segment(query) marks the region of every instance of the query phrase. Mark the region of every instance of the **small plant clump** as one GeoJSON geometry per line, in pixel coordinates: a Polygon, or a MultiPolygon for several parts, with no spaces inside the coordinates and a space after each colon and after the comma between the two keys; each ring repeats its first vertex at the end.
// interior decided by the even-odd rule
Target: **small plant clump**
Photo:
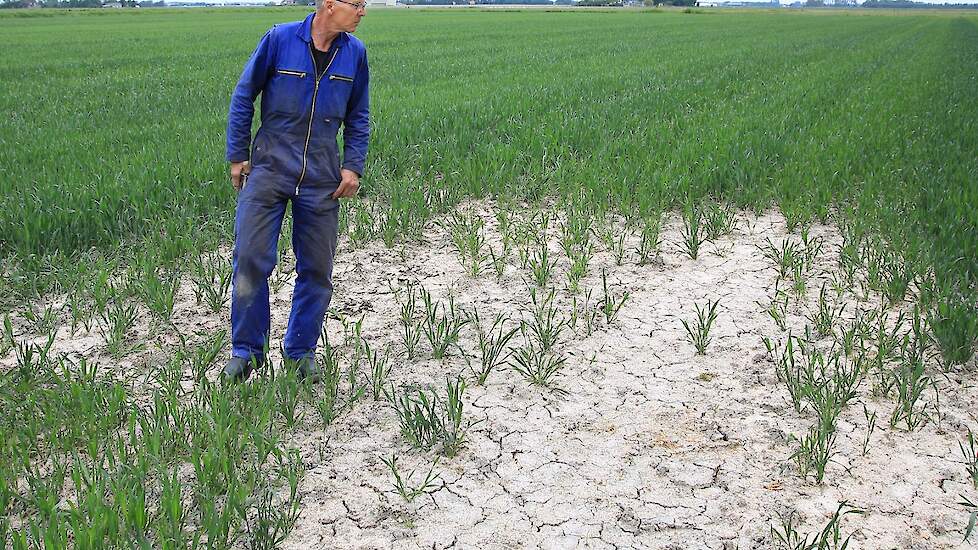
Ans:
{"type": "Polygon", "coordinates": [[[615,293],[609,292],[606,272],[602,268],[602,288],[603,292],[599,310],[604,316],[607,324],[610,326],[617,317],[619,312],[629,298],[630,294],[627,290],[620,293],[615,293]]]}
{"type": "Polygon", "coordinates": [[[779,512],[779,526],[771,526],[771,539],[779,550],[845,550],[848,546],[851,534],[843,539],[841,532],[841,520],[848,514],[865,514],[863,510],[852,507],[844,500],[839,505],[828,522],[822,530],[816,533],[802,535],[799,531],[800,521],[795,510],[786,515],[779,512]]]}
{"type": "Polygon", "coordinates": [[[700,248],[707,239],[707,234],[703,218],[703,212],[701,206],[694,204],[688,202],[683,210],[683,221],[682,244],[683,250],[691,260],[697,260],[700,248]]]}
{"type": "Polygon", "coordinates": [[[701,308],[699,304],[694,304],[697,312],[697,318],[691,323],[685,320],[681,320],[690,341],[694,345],[697,355],[705,355],[708,346],[711,340],[710,331],[717,317],[717,307],[719,304],[719,300],[713,301],[709,301],[701,308]]]}
{"type": "Polygon", "coordinates": [[[476,422],[466,421],[463,416],[463,397],[466,386],[464,379],[447,380],[445,397],[441,397],[438,393],[408,388],[398,396],[392,387],[388,399],[393,403],[399,422],[401,433],[415,448],[427,449],[437,447],[442,454],[448,457],[454,457],[464,444],[469,430],[481,420],[476,422]]]}
{"type": "Polygon", "coordinates": [[[485,249],[486,245],[485,238],[483,231],[484,223],[481,217],[473,213],[456,211],[447,223],[451,236],[452,243],[459,256],[461,262],[471,276],[478,277],[482,272],[486,259],[485,249]]]}
{"type": "Polygon", "coordinates": [[[398,458],[396,454],[392,454],[390,458],[382,457],[381,459],[390,470],[394,479],[393,484],[395,491],[407,502],[413,502],[415,498],[423,494],[430,494],[436,491],[435,484],[440,478],[440,474],[434,474],[434,469],[437,465],[441,457],[440,456],[435,458],[424,477],[414,486],[410,485],[410,480],[414,477],[416,470],[412,470],[404,475],[397,464],[398,458]]]}
{"type": "Polygon", "coordinates": [[[476,384],[481,385],[485,384],[490,374],[506,361],[510,352],[506,351],[509,343],[515,334],[520,330],[519,326],[507,330],[505,326],[509,318],[502,314],[496,316],[491,327],[487,331],[483,326],[476,310],[472,317],[473,323],[476,328],[480,353],[480,364],[478,369],[472,369],[476,379],[476,384]]]}
{"type": "Polygon", "coordinates": [[[447,305],[440,302],[436,302],[427,290],[421,288],[420,293],[425,309],[422,325],[422,330],[432,349],[432,357],[436,359],[444,358],[448,350],[458,342],[461,330],[470,320],[456,307],[453,296],[449,295],[447,305]]]}

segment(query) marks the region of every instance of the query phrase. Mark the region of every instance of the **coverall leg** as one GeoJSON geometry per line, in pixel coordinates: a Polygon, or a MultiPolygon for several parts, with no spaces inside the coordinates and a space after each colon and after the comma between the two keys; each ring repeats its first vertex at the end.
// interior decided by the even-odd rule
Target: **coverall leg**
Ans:
{"type": "Polygon", "coordinates": [[[277,244],[290,191],[268,180],[253,177],[238,194],[235,221],[235,244],[233,252],[232,299],[231,303],[232,353],[233,357],[264,359],[265,345],[269,338],[270,324],[270,313],[268,279],[277,262],[277,244]]]}
{"type": "Polygon", "coordinates": [[[332,296],[332,278],[333,262],[337,244],[339,201],[330,197],[337,188],[337,183],[332,185],[303,187],[298,195],[292,197],[293,232],[293,246],[297,262],[297,277],[293,295],[291,312],[284,340],[284,350],[287,357],[294,360],[314,356],[326,313],[332,296]]]}

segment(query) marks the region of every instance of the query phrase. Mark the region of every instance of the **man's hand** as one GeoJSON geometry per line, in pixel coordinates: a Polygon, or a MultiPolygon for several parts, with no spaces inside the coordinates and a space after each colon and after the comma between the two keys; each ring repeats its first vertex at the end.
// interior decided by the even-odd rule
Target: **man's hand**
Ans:
{"type": "Polygon", "coordinates": [[[346,169],[341,169],[341,182],[337,189],[332,196],[333,199],[346,198],[351,198],[357,195],[359,188],[359,177],[356,172],[346,169]]]}
{"type": "Polygon", "coordinates": [[[232,184],[236,192],[240,192],[242,188],[247,175],[250,173],[251,167],[249,161],[245,161],[241,162],[232,162],[230,165],[230,176],[232,184]]]}

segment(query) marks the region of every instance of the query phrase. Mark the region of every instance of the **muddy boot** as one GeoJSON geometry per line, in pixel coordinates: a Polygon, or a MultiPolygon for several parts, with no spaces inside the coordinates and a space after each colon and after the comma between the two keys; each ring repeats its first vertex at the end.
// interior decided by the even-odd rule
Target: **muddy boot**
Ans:
{"type": "Polygon", "coordinates": [[[306,357],[296,361],[297,376],[300,381],[306,381],[312,383],[318,383],[321,379],[321,371],[315,358],[311,357],[306,357]]]}
{"type": "Polygon", "coordinates": [[[231,357],[224,369],[222,375],[222,379],[226,382],[231,383],[242,382],[248,379],[252,371],[256,366],[260,366],[262,362],[254,358],[250,359],[239,357],[231,357]]]}

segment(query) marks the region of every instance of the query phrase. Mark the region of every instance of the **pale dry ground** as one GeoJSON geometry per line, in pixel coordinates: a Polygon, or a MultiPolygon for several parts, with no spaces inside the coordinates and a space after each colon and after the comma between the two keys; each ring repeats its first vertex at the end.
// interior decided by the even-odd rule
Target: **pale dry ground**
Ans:
{"type": "MultiPolygon", "coordinates": [[[[801,477],[788,458],[796,447],[788,435],[802,436],[814,421],[810,413],[796,414],[765,353],[761,338],[783,336],[765,311],[778,273],[756,246],[790,237],[779,213],[740,215],[734,232],[706,245],[698,260],[690,260],[679,249],[681,222],[674,214],[665,219],[660,262],[640,267],[631,249],[620,267],[600,243],[582,287],[601,295],[600,268],[606,265],[612,290],[631,294],[613,325],[600,324],[590,336],[569,333],[558,349],[568,360],[557,380],[565,395],[531,385],[506,367],[492,374],[486,387],[470,385],[465,395],[466,415],[477,423],[459,456],[439,462],[436,490],[407,504],[392,489],[392,475],[380,459],[397,452],[402,470],[418,469],[414,482],[426,471],[434,455],[411,449],[400,434],[391,404],[362,400],[324,431],[313,408],[291,443],[301,449],[308,472],[300,485],[304,509],[284,548],[770,548],[770,527],[780,511],[799,510],[803,532],[819,531],[843,499],[867,513],[843,519],[843,534],[855,533],[849,548],[960,548],[967,513],[958,505],[959,493],[973,495],[957,446],[968,426],[978,431],[978,386],[974,363],[946,376],[932,370],[939,388],[941,420],[913,432],[887,426],[894,401],[872,399],[867,381],[859,388],[860,401],[880,417],[866,456],[861,456],[868,425],[858,402],[840,415],[835,455],[821,487],[801,477]],[[696,356],[679,319],[694,319],[694,305],[721,300],[707,356],[696,356]]],[[[344,238],[336,261],[334,309],[354,319],[364,313],[363,334],[375,348],[392,348],[393,383],[431,385],[443,394],[446,376],[469,372],[457,351],[443,361],[423,359],[428,350],[422,338],[421,359],[408,361],[399,342],[398,304],[392,288],[414,279],[442,300],[452,291],[457,304],[490,319],[498,312],[525,319],[530,305],[527,274],[511,264],[500,281],[488,266],[481,278],[467,276],[445,230],[432,223],[426,239],[391,251],[378,242],[352,250],[344,238]]],[[[835,269],[840,239],[833,227],[812,227],[826,243],[804,305],[793,304],[789,325],[800,334],[823,281],[835,269]]],[[[189,282],[181,288],[174,320],[183,333],[203,335],[227,326],[227,310],[217,317],[195,304],[189,282]]],[[[113,367],[124,373],[136,392],[173,337],[164,333],[145,351],[113,367]]],[[[70,335],[62,328],[55,349],[97,358],[104,355],[99,333],[70,335]]],[[[289,313],[290,280],[272,294],[273,349],[277,348],[289,313]]],[[[568,264],[558,244],[559,223],[551,223],[551,251],[559,261],[554,284],[562,289],[568,264]]],[[[485,218],[489,245],[500,250],[491,203],[469,204],[485,218]]],[[[847,293],[846,319],[856,310],[879,307],[878,296],[862,301],[847,293]]],[[[477,353],[473,330],[464,328],[462,346],[470,353],[477,353]]],[[[558,289],[561,315],[570,315],[570,294],[558,289]]],[[[341,324],[331,318],[328,331],[342,342],[341,324]]],[[[149,331],[145,314],[138,330],[149,331]]]]}

